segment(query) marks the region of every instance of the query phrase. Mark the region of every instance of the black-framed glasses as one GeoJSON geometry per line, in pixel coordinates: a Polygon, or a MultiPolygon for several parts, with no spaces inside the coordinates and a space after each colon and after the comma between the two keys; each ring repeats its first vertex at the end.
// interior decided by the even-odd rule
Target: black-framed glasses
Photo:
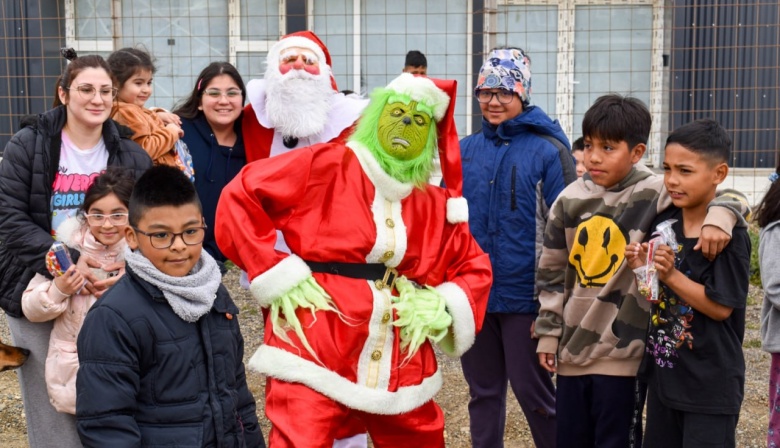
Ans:
{"type": "Polygon", "coordinates": [[[117,95],[118,89],[114,87],[101,87],[100,89],[96,89],[95,87],[90,84],[82,84],[75,87],[71,86],[65,88],[69,90],[74,90],[78,91],[81,97],[86,100],[92,100],[99,91],[101,99],[105,101],[113,100],[117,95]]]}
{"type": "Polygon", "coordinates": [[[107,218],[111,224],[117,226],[126,225],[128,221],[128,213],[99,214],[85,214],[84,215],[87,219],[88,224],[94,226],[103,226],[107,218]]]}
{"type": "Polygon", "coordinates": [[[475,92],[475,96],[480,103],[489,103],[492,99],[495,96],[501,104],[507,104],[511,102],[514,98],[517,95],[512,91],[501,89],[494,92],[493,91],[481,89],[475,92]]]}
{"type": "Polygon", "coordinates": [[[132,227],[136,232],[149,237],[152,247],[158,249],[166,249],[172,246],[177,236],[181,238],[184,244],[191,246],[201,244],[205,237],[205,230],[208,226],[190,228],[178,233],[161,231],[159,232],[144,232],[136,227],[132,227]]]}
{"type": "Polygon", "coordinates": [[[208,89],[204,91],[204,95],[214,99],[220,99],[223,95],[230,99],[236,98],[241,96],[242,94],[241,90],[237,89],[230,89],[224,92],[218,89],[208,89]]]}

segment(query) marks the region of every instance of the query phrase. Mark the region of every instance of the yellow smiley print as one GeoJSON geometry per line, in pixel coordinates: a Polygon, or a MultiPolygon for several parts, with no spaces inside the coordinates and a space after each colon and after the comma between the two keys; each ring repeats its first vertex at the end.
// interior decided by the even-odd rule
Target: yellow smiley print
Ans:
{"type": "Polygon", "coordinates": [[[602,287],[612,278],[624,260],[624,254],[628,239],[626,235],[611,218],[598,215],[594,215],[579,224],[576,230],[574,242],[569,258],[569,262],[576,270],[580,285],[584,287],[602,287]]]}

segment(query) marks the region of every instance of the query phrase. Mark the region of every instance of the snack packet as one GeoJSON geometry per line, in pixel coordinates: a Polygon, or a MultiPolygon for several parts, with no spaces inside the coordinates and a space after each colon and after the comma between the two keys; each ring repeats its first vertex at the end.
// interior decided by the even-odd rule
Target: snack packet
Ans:
{"type": "MultiPolygon", "coordinates": [[[[61,242],[55,241],[46,255],[45,262],[47,269],[54,277],[58,277],[64,275],[68,268],[74,264],[70,255],[68,247],[61,242]]],[[[76,294],[80,294],[83,288],[83,284],[82,287],[76,294]]],[[[86,285],[86,279],[84,283],[86,285]]]]}
{"type": "Polygon", "coordinates": [[[652,238],[648,242],[647,256],[645,265],[635,269],[634,272],[637,279],[639,293],[652,303],[659,302],[660,288],[657,270],[653,261],[656,249],[661,245],[666,245],[672,248],[676,253],[678,246],[672,226],[677,220],[671,219],[662,222],[658,224],[652,238]]]}
{"type": "Polygon", "coordinates": [[[70,256],[67,246],[61,242],[55,241],[47,253],[45,261],[47,269],[54,277],[62,276],[73,263],[72,259],[70,256]]]}

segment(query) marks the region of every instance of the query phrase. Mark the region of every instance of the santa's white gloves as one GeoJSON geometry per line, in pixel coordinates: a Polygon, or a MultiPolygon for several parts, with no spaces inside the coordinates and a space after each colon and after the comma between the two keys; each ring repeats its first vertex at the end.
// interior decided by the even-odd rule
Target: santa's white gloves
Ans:
{"type": "Polygon", "coordinates": [[[393,297],[393,306],[399,318],[392,323],[400,328],[401,350],[407,350],[407,360],[413,356],[426,339],[434,343],[441,341],[447,334],[453,319],[446,309],[444,297],[436,290],[428,286],[421,288],[417,287],[405,277],[401,276],[394,282],[399,295],[398,297],[393,297]]]}
{"type": "Polygon", "coordinates": [[[291,345],[295,345],[287,335],[288,330],[293,330],[300,340],[304,347],[317,361],[322,363],[314,352],[305,336],[301,323],[295,313],[296,309],[301,308],[309,309],[316,322],[316,311],[333,311],[340,314],[334,305],[331,298],[323,288],[310,276],[271,303],[270,308],[270,315],[273,331],[276,336],[291,345]]]}

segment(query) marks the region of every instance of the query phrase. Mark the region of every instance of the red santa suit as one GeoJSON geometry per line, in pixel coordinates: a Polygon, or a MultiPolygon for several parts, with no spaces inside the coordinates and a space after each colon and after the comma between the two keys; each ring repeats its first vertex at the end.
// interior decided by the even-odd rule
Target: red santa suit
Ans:
{"type": "MultiPolygon", "coordinates": [[[[471,236],[466,222],[448,222],[447,202],[451,192],[428,184],[422,190],[388,176],[368,150],[359,143],[317,145],[248,165],[223,191],[217,212],[216,237],[225,255],[250,274],[252,293],[264,308],[311,275],[327,291],[341,315],[332,311],[312,313],[299,309],[295,312],[317,358],[311,355],[292,331],[287,332],[292,344],[276,336],[267,317],[263,344],[248,363],[251,368],[299,388],[301,384],[347,408],[372,415],[411,415],[422,411],[440,388],[442,381],[432,346],[426,341],[409,360],[399,347],[399,329],[393,326],[390,289],[378,287],[375,281],[311,271],[304,260],[316,262],[381,263],[420,285],[431,285],[444,297],[453,324],[441,347],[452,355],[458,356],[470,347],[483,319],[492,277],[489,259],[471,236]],[[277,228],[283,232],[292,255],[273,250],[277,228]]],[[[301,446],[309,446],[318,429],[300,435],[301,446]]],[[[366,425],[376,440],[381,426],[366,425]]]]}

